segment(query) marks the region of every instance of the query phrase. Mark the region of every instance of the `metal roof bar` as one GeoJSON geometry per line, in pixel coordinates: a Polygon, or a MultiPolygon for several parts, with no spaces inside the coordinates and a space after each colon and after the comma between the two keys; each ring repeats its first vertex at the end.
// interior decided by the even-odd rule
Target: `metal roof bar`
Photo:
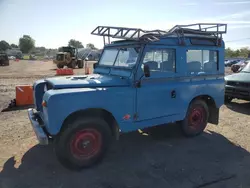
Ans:
{"type": "Polygon", "coordinates": [[[160,37],[164,36],[175,35],[179,38],[179,42],[180,41],[185,39],[185,34],[194,34],[202,36],[208,36],[215,37],[217,40],[222,38],[222,34],[226,33],[227,31],[227,24],[204,23],[203,23],[196,23],[198,24],[181,25],[177,25],[172,28],[168,31],[160,30],[145,30],[138,28],[117,27],[107,26],[97,26],[91,33],[91,34],[101,36],[103,36],[104,40],[104,44],[105,42],[105,37],[108,37],[108,41],[110,41],[110,37],[113,38],[125,39],[132,40],[144,40],[152,42],[160,39],[160,37]],[[195,29],[191,27],[193,27],[199,27],[195,29]],[[219,29],[222,28],[222,30],[219,29]]]}

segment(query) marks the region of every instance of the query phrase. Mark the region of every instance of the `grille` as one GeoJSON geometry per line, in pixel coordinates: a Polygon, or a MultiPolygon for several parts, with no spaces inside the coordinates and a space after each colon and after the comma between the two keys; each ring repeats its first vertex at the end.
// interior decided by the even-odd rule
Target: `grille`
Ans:
{"type": "Polygon", "coordinates": [[[250,83],[241,82],[229,81],[228,80],[227,85],[234,86],[242,87],[249,88],[250,88],[250,83]]]}
{"type": "Polygon", "coordinates": [[[64,54],[58,54],[56,59],[59,61],[63,61],[64,59],[64,54]]]}
{"type": "Polygon", "coordinates": [[[226,88],[225,92],[227,93],[225,94],[233,94],[234,92],[235,95],[249,97],[249,92],[244,90],[237,89],[233,88],[226,88]]]}

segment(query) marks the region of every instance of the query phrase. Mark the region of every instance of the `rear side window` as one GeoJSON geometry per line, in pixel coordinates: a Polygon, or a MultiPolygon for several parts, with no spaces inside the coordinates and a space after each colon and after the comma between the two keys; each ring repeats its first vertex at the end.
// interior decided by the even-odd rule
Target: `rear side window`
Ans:
{"type": "Polygon", "coordinates": [[[153,49],[148,51],[147,51],[145,55],[143,60],[143,64],[145,64],[149,65],[150,69],[150,71],[155,72],[175,72],[175,50],[173,49],[153,49]]]}
{"type": "Polygon", "coordinates": [[[188,72],[205,72],[207,73],[212,72],[216,72],[218,69],[218,52],[213,50],[187,50],[187,55],[186,53],[187,58],[187,62],[188,72]]]}

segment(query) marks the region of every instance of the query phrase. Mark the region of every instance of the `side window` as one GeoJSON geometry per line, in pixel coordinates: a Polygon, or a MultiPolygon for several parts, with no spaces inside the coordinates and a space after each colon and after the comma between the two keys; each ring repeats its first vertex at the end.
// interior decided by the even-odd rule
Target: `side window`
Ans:
{"type": "Polygon", "coordinates": [[[151,50],[147,51],[143,59],[143,65],[145,64],[149,65],[150,71],[153,72],[175,72],[175,50],[173,49],[154,49],[156,50],[151,50]]]}
{"type": "Polygon", "coordinates": [[[209,50],[187,50],[187,62],[188,72],[216,72],[218,69],[218,53],[217,51],[209,50]]]}

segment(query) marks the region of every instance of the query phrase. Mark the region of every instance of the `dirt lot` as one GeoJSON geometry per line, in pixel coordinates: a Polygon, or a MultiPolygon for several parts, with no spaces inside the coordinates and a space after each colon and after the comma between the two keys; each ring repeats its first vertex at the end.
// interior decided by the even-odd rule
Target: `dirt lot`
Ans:
{"type": "MultiPolygon", "coordinates": [[[[29,122],[26,109],[22,109],[13,111],[0,112],[0,188],[25,188],[36,187],[41,188],[46,187],[57,188],[79,187],[102,188],[136,188],[181,187],[185,188],[202,187],[214,188],[220,187],[241,188],[250,187],[250,123],[249,119],[250,111],[250,102],[235,100],[230,105],[222,107],[220,111],[220,124],[216,126],[210,124],[203,135],[190,139],[183,137],[180,133],[179,127],[175,125],[163,126],[151,129],[147,137],[137,132],[122,135],[120,141],[116,143],[111,147],[110,151],[102,163],[93,168],[84,170],[80,172],[72,172],[62,167],[56,159],[51,147],[42,147],[37,145],[36,139],[29,122]]],[[[24,61],[12,62],[9,67],[0,67],[0,108],[2,109],[7,106],[10,100],[15,98],[15,85],[20,84],[31,84],[37,79],[55,75],[55,67],[52,62],[24,61]]],[[[76,74],[84,73],[83,69],[77,69],[76,74]]]]}

